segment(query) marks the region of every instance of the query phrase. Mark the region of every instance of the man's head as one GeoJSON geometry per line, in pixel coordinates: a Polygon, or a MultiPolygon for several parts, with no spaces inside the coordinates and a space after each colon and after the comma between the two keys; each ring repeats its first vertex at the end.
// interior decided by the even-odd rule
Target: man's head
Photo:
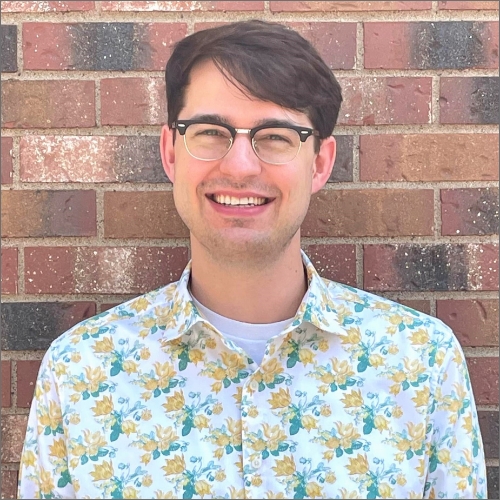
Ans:
{"type": "Polygon", "coordinates": [[[176,47],[166,69],[168,108],[168,125],[163,127],[160,148],[165,171],[173,183],[176,208],[190,230],[193,255],[201,248],[215,259],[234,264],[275,260],[293,241],[299,249],[299,229],[308,209],[311,194],[322,188],[329,178],[335,156],[335,141],[331,135],[339,110],[341,99],[340,87],[329,69],[311,45],[298,34],[282,26],[250,20],[196,33],[180,42],[176,47]]]}

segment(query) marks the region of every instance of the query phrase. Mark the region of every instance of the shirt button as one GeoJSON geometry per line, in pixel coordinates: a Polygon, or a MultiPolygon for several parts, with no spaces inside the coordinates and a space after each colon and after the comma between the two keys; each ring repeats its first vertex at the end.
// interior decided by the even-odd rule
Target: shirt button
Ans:
{"type": "Polygon", "coordinates": [[[259,455],[259,457],[254,458],[251,463],[253,469],[259,469],[262,465],[262,459],[259,455]]]}
{"type": "Polygon", "coordinates": [[[256,380],[252,380],[249,385],[250,389],[255,392],[256,391],[258,390],[259,385],[257,381],[256,380]]]}

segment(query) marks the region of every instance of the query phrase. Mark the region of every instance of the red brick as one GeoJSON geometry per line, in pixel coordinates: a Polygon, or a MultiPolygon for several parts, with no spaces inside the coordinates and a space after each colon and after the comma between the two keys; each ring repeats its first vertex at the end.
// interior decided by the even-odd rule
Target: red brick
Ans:
{"type": "Polygon", "coordinates": [[[429,300],[409,299],[396,299],[398,303],[399,303],[415,310],[422,312],[426,314],[431,314],[430,302],[429,300]]]}
{"type": "Polygon", "coordinates": [[[445,22],[364,22],[364,67],[380,69],[441,69],[498,68],[498,22],[476,22],[449,21],[445,22]]]}
{"type": "Polygon", "coordinates": [[[18,474],[18,470],[2,470],[1,491],[1,498],[9,499],[13,499],[17,498],[18,474]]]}
{"type": "Polygon", "coordinates": [[[62,11],[86,11],[94,9],[94,1],[2,1],[2,12],[19,12],[28,13],[33,12],[40,13],[62,11]]]}
{"type": "Polygon", "coordinates": [[[186,247],[75,247],[26,247],[25,252],[25,287],[26,293],[42,294],[46,293],[107,294],[128,294],[143,293],[178,279],[188,261],[188,251],[186,247]]]}
{"type": "Polygon", "coordinates": [[[108,182],[148,182],[155,183],[168,181],[161,164],[159,148],[159,138],[154,136],[32,136],[21,137],[20,148],[20,177],[23,182],[89,182],[93,183],[108,182]]]}
{"type": "Polygon", "coordinates": [[[365,181],[408,181],[412,182],[431,181],[477,181],[498,180],[499,147],[497,134],[472,134],[398,134],[366,135],[360,136],[360,180],[365,181]]]}
{"type": "Polygon", "coordinates": [[[101,112],[103,125],[160,125],[166,122],[167,116],[166,98],[163,78],[151,77],[147,78],[110,78],[101,80],[101,112]]]}
{"type": "Polygon", "coordinates": [[[498,192],[498,188],[471,188],[469,189],[457,189],[441,190],[442,216],[442,235],[475,235],[498,234],[499,213],[498,192]]]}
{"type": "Polygon", "coordinates": [[[303,248],[322,277],[331,280],[353,286],[356,286],[356,250],[355,245],[345,244],[306,244],[303,248]]]}
{"type": "Polygon", "coordinates": [[[33,80],[17,81],[11,80],[2,82],[2,126],[8,128],[47,128],[70,127],[95,127],[95,106],[94,81],[79,81],[73,80],[69,81],[33,80]]]}
{"type": "Polygon", "coordinates": [[[499,124],[499,77],[441,77],[440,82],[440,123],[447,124],[499,124]]]}
{"type": "Polygon", "coordinates": [[[473,357],[467,358],[467,362],[476,404],[481,405],[498,405],[499,401],[499,357],[473,357]]]}
{"type": "Polygon", "coordinates": [[[32,70],[88,70],[92,71],[109,70],[148,70],[146,71],[163,70],[174,44],[186,35],[187,27],[185,23],[134,23],[132,30],[128,23],[37,23],[25,22],[23,26],[23,44],[24,68],[32,70]]]}
{"type": "Polygon", "coordinates": [[[39,237],[62,236],[95,236],[97,232],[96,209],[96,195],[94,190],[78,191],[74,190],[68,191],[35,191],[7,191],[3,192],[1,226],[2,237],[39,237]]]}
{"type": "Polygon", "coordinates": [[[165,11],[167,12],[176,11],[263,11],[265,2],[261,1],[173,1],[101,1],[101,11],[165,11]]]}
{"type": "Polygon", "coordinates": [[[4,463],[15,463],[20,461],[20,458],[25,436],[28,416],[26,415],[2,415],[1,429],[2,433],[1,462],[4,463]]]}
{"type": "Polygon", "coordinates": [[[444,300],[437,300],[437,317],[451,327],[457,336],[462,346],[472,347],[491,346],[499,346],[498,332],[499,328],[499,309],[497,300],[489,299],[463,300],[444,300]]]}
{"type": "Polygon", "coordinates": [[[21,360],[16,362],[17,368],[17,407],[28,408],[31,406],[36,381],[40,366],[41,361],[37,360],[21,360]]]}
{"type": "Polygon", "coordinates": [[[445,243],[429,245],[399,244],[395,245],[364,245],[364,286],[367,290],[386,291],[461,291],[498,290],[498,246],[491,244],[452,244],[445,243]]]}
{"type": "Polygon", "coordinates": [[[323,190],[312,197],[310,207],[302,226],[301,236],[318,237],[386,236],[415,235],[433,235],[433,190],[400,190],[378,189],[365,189],[361,190],[323,190]],[[406,208],[412,206],[412,211],[406,208]]]}
{"type": "Polygon", "coordinates": [[[455,0],[451,1],[438,1],[438,8],[441,10],[498,10],[499,6],[498,1],[464,1],[455,0]]]}
{"type": "Polygon", "coordinates": [[[291,12],[295,11],[306,12],[323,12],[346,11],[385,11],[392,10],[396,11],[409,10],[429,10],[432,5],[432,1],[376,1],[372,2],[360,1],[270,1],[270,8],[272,12],[291,12]]]}
{"type": "Polygon", "coordinates": [[[189,236],[189,231],[178,214],[174,204],[172,192],[109,192],[104,192],[104,237],[109,238],[185,238],[189,236]]]}
{"type": "Polygon", "coordinates": [[[2,360],[1,363],[1,407],[11,407],[11,360],[2,360]]]}
{"type": "MultiPolygon", "coordinates": [[[[18,272],[18,252],[17,248],[1,248],[1,294],[17,294],[18,272]]],[[[5,195],[4,191],[3,195],[5,195]]]]}
{"type": "Polygon", "coordinates": [[[339,116],[339,124],[346,125],[420,124],[430,123],[431,99],[431,78],[427,77],[342,77],[337,79],[342,87],[343,101],[339,116]]]}
{"type": "Polygon", "coordinates": [[[9,137],[1,137],[1,184],[11,184],[13,175],[13,138],[9,137]]]}

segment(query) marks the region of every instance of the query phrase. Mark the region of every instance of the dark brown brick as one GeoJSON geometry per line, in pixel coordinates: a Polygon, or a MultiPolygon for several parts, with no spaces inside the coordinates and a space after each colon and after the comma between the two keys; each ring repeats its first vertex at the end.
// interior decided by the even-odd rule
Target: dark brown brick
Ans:
{"type": "Polygon", "coordinates": [[[24,68],[31,70],[74,70],[97,71],[163,70],[175,43],[186,36],[187,26],[183,23],[69,23],[40,23],[24,22],[23,27],[23,46],[24,68]]]}
{"type": "Polygon", "coordinates": [[[1,311],[2,341],[2,350],[46,350],[55,338],[79,322],[96,314],[96,308],[94,302],[11,302],[3,304],[1,311]]]}
{"type": "Polygon", "coordinates": [[[1,184],[11,184],[13,175],[13,137],[1,137],[1,184]]]}
{"type": "Polygon", "coordinates": [[[147,192],[104,192],[104,236],[108,238],[185,238],[189,236],[189,231],[180,218],[174,204],[172,192],[147,192]]]}
{"type": "MultiPolygon", "coordinates": [[[[466,1],[455,0],[451,1],[438,1],[438,8],[441,10],[498,10],[499,6],[498,1],[466,1]]],[[[489,496],[489,498],[497,498],[493,497],[489,496]]]]}
{"type": "Polygon", "coordinates": [[[20,140],[20,177],[23,182],[143,182],[158,183],[169,182],[162,167],[159,148],[159,138],[155,136],[26,136],[20,140]]]}
{"type": "Polygon", "coordinates": [[[499,147],[497,134],[378,134],[360,136],[360,180],[365,181],[409,181],[414,182],[431,181],[498,180],[499,147]]]}
{"type": "Polygon", "coordinates": [[[486,458],[499,458],[498,442],[499,442],[499,411],[479,411],[478,414],[481,433],[486,458]]]}
{"type": "Polygon", "coordinates": [[[450,22],[368,22],[364,24],[364,42],[365,68],[390,69],[457,69],[480,68],[498,68],[498,22],[479,22],[462,20],[450,22]]]}
{"type": "Polygon", "coordinates": [[[147,78],[111,78],[101,80],[101,112],[103,125],[160,125],[167,122],[167,113],[165,89],[163,78],[151,77],[147,78]]]}
{"type": "Polygon", "coordinates": [[[442,220],[442,235],[483,235],[498,234],[499,214],[498,188],[471,188],[469,189],[459,189],[441,190],[441,198],[442,208],[441,212],[442,220]]]}
{"type": "Polygon", "coordinates": [[[33,399],[34,389],[41,361],[37,360],[20,360],[16,362],[17,368],[17,407],[26,408],[30,408],[33,399]]]}
{"type": "Polygon", "coordinates": [[[467,363],[476,404],[481,405],[498,405],[499,401],[499,361],[498,357],[471,357],[467,359],[467,363]]]}
{"type": "Polygon", "coordinates": [[[320,275],[324,278],[356,287],[356,250],[355,245],[345,244],[307,244],[303,246],[304,250],[311,260],[320,275]]]}
{"type": "Polygon", "coordinates": [[[310,207],[302,226],[301,232],[303,236],[315,237],[332,236],[338,237],[367,236],[431,235],[433,231],[433,190],[399,190],[377,189],[364,189],[362,190],[323,190],[312,197],[310,207]],[[406,208],[412,206],[412,211],[406,208]]]}
{"type": "Polygon", "coordinates": [[[26,247],[25,251],[25,293],[43,294],[48,293],[130,294],[143,293],[176,280],[179,278],[188,261],[188,249],[184,247],[26,247]]]}
{"type": "Polygon", "coordinates": [[[337,147],[336,156],[333,169],[328,182],[353,182],[353,153],[354,147],[353,136],[343,135],[335,135],[337,147]]]}
{"type": "Polygon", "coordinates": [[[18,472],[17,470],[2,470],[1,489],[1,498],[6,499],[13,499],[17,498],[18,472]]]}
{"type": "Polygon", "coordinates": [[[499,315],[498,301],[491,299],[479,299],[457,300],[444,299],[437,301],[437,317],[453,329],[462,346],[467,347],[495,346],[499,345],[499,315]]]}
{"type": "Polygon", "coordinates": [[[339,116],[338,123],[344,125],[372,125],[423,124],[430,123],[431,97],[431,77],[339,77],[338,80],[342,88],[343,101],[339,116]]]}
{"type": "Polygon", "coordinates": [[[94,9],[94,1],[16,1],[2,1],[2,12],[41,13],[63,11],[63,12],[70,11],[88,11],[94,9]]]}
{"type": "Polygon", "coordinates": [[[397,302],[401,303],[401,304],[426,314],[431,314],[430,300],[408,299],[398,299],[397,302]]]}
{"type": "Polygon", "coordinates": [[[11,360],[2,360],[1,363],[1,407],[11,407],[11,360]]]}
{"type": "Polygon", "coordinates": [[[28,416],[26,415],[2,415],[1,425],[2,435],[1,460],[2,464],[7,463],[15,463],[20,461],[20,458],[25,436],[28,416]]]}
{"type": "Polygon", "coordinates": [[[264,2],[262,1],[175,1],[105,1],[101,2],[101,10],[106,11],[164,11],[168,12],[173,11],[260,11],[264,10],[264,2]]]}
{"type": "Polygon", "coordinates": [[[440,122],[444,124],[499,124],[499,77],[442,77],[440,91],[440,122]]]}
{"type": "Polygon", "coordinates": [[[1,294],[17,294],[18,285],[18,249],[13,247],[11,248],[1,248],[1,294]]]}
{"type": "MultiPolygon", "coordinates": [[[[488,491],[487,498],[492,499],[496,499],[499,495],[499,466],[486,466],[487,474],[487,485],[488,491]]],[[[474,1],[469,3],[475,3],[474,1]]]]}
{"type": "Polygon", "coordinates": [[[95,191],[53,191],[33,191],[4,191],[2,203],[1,231],[3,237],[39,237],[62,236],[95,236],[97,232],[96,209],[96,196],[95,191]]]}
{"type": "Polygon", "coordinates": [[[95,127],[95,106],[94,85],[93,81],[30,80],[20,81],[9,80],[2,83],[2,103],[1,107],[2,121],[2,126],[8,128],[47,128],[70,127],[95,127]]]}
{"type": "Polygon", "coordinates": [[[270,8],[272,12],[292,12],[296,11],[303,12],[324,12],[347,11],[385,11],[392,10],[396,11],[407,10],[427,10],[431,8],[432,1],[378,1],[374,2],[356,1],[331,1],[327,2],[323,1],[270,1],[270,8]]]}
{"type": "Polygon", "coordinates": [[[445,244],[428,245],[408,244],[386,245],[364,245],[364,287],[369,290],[386,291],[461,291],[498,290],[498,246],[491,244],[445,244]]]}
{"type": "Polygon", "coordinates": [[[17,26],[13,25],[1,25],[0,30],[1,52],[2,57],[1,64],[1,72],[16,72],[18,68],[17,61],[17,26]]]}

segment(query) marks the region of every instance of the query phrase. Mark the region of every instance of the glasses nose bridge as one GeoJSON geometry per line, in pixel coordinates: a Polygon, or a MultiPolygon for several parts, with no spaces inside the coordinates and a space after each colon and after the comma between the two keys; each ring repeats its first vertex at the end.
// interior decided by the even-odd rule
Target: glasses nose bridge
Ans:
{"type": "Polygon", "coordinates": [[[246,135],[248,138],[251,146],[255,154],[257,154],[255,150],[255,145],[253,139],[251,135],[253,129],[243,128],[234,128],[234,134],[231,140],[230,148],[228,149],[232,149],[233,146],[237,135],[239,134],[246,135]]]}

